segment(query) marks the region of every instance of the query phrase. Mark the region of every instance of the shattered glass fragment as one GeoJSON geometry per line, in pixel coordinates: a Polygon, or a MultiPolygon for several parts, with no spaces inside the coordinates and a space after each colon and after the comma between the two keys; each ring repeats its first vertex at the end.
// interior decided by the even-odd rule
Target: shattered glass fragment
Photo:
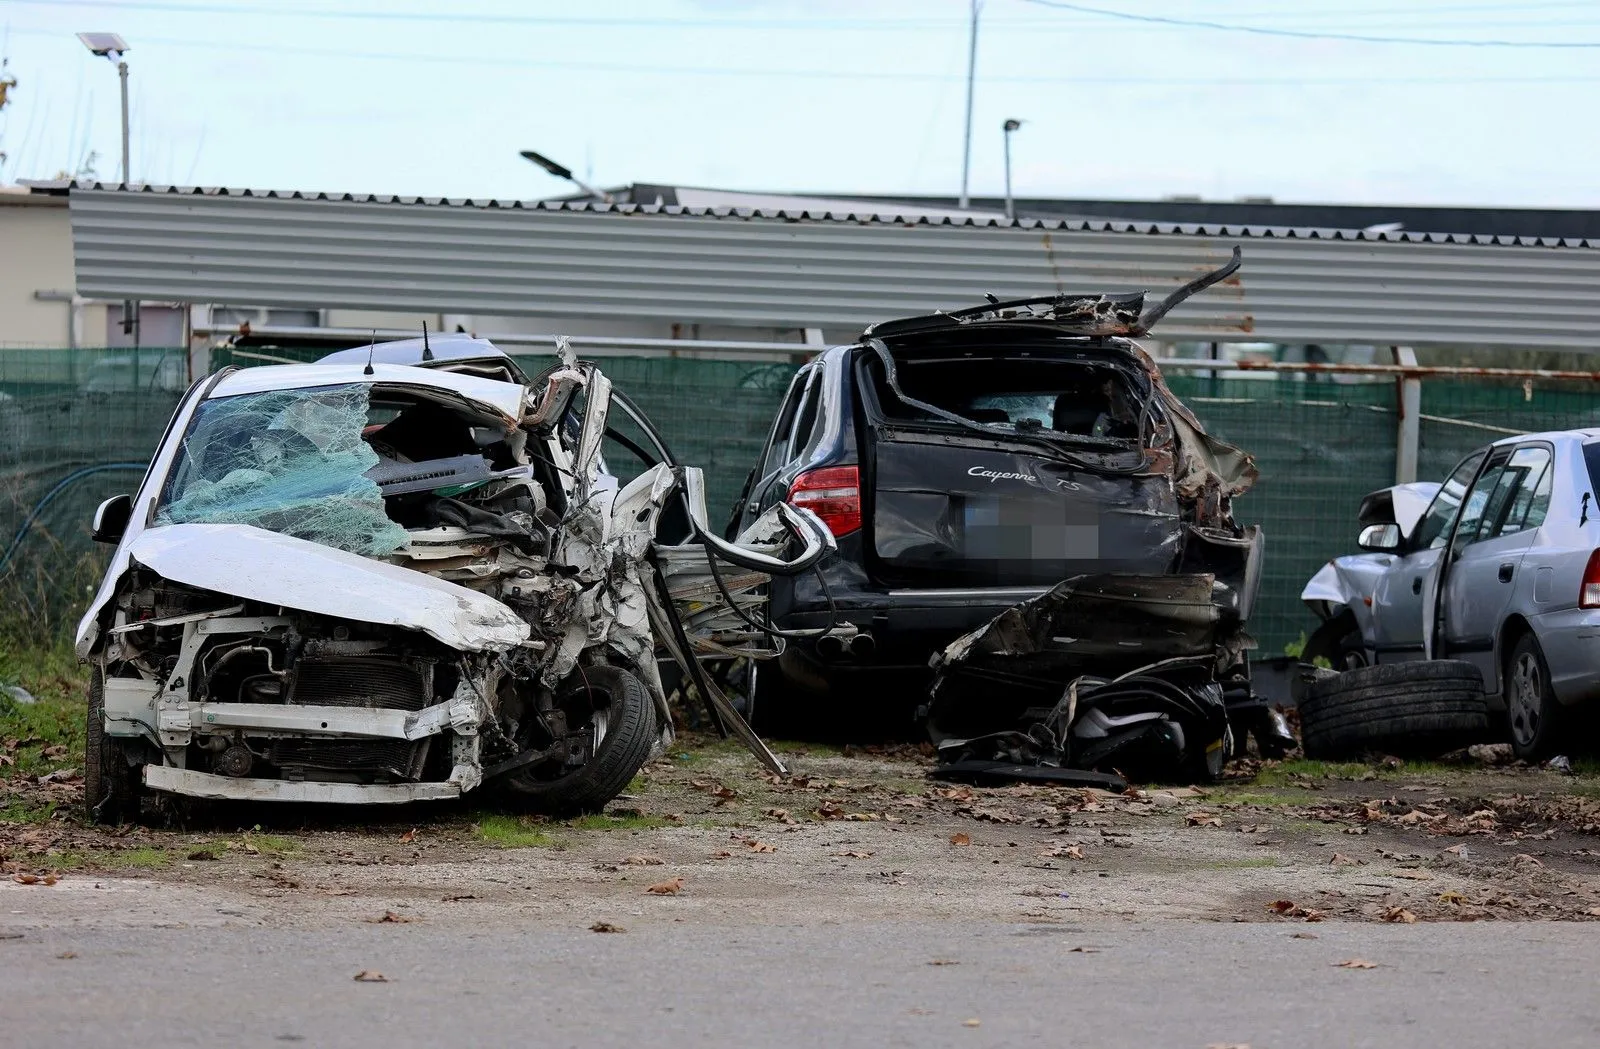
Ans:
{"type": "Polygon", "coordinates": [[[196,412],[156,514],[156,524],[223,523],[251,525],[361,555],[382,557],[406,544],[407,532],[387,517],[379,485],[364,475],[380,459],[361,437],[368,420],[369,387],[363,384],[250,393],[206,402],[196,412]]]}

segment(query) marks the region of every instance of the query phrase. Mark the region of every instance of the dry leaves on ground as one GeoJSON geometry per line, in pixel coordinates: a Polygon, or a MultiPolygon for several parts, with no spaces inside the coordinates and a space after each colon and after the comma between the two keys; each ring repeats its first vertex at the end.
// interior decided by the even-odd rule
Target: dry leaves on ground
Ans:
{"type": "Polygon", "coordinates": [[[363,970],[354,975],[353,979],[358,982],[388,982],[388,978],[384,974],[379,971],[373,970],[363,970]]]}
{"type": "Polygon", "coordinates": [[[405,831],[398,839],[399,843],[406,844],[412,843],[415,839],[416,835],[416,828],[405,831]]]}
{"type": "Polygon", "coordinates": [[[1347,969],[1373,969],[1378,967],[1377,963],[1358,958],[1354,958],[1331,964],[1335,967],[1347,969]]]}
{"type": "Polygon", "coordinates": [[[1299,918],[1309,922],[1319,922],[1325,920],[1325,913],[1319,910],[1303,907],[1289,900],[1277,900],[1269,904],[1267,909],[1273,912],[1289,918],[1299,918]]]}
{"type": "Polygon", "coordinates": [[[370,923],[392,923],[399,924],[408,923],[415,920],[391,910],[386,910],[382,916],[378,918],[366,919],[370,923]]]}
{"type": "Polygon", "coordinates": [[[957,846],[969,846],[971,843],[971,836],[964,832],[959,832],[952,835],[949,840],[952,845],[957,846]]]}
{"type": "Polygon", "coordinates": [[[675,877],[649,886],[645,891],[650,894],[661,895],[676,895],[683,886],[683,877],[675,877]]]}
{"type": "Polygon", "coordinates": [[[835,856],[861,859],[874,857],[875,853],[871,851],[851,850],[846,850],[832,854],[835,856]]]}
{"type": "Polygon", "coordinates": [[[620,862],[625,865],[631,865],[648,866],[661,865],[665,862],[661,858],[651,855],[642,854],[626,857],[620,862]]]}
{"type": "Polygon", "coordinates": [[[1185,818],[1188,825],[1199,827],[1221,827],[1223,823],[1222,819],[1214,813],[1203,811],[1195,811],[1187,814],[1185,818]]]}
{"type": "Polygon", "coordinates": [[[591,931],[598,933],[624,933],[627,931],[625,927],[606,921],[597,921],[589,927],[591,931]]]}
{"type": "Polygon", "coordinates": [[[1383,922],[1413,924],[1417,922],[1417,915],[1402,907],[1397,906],[1387,909],[1382,916],[1383,922]]]}
{"type": "Polygon", "coordinates": [[[1072,844],[1058,844],[1039,853],[1041,858],[1061,858],[1083,860],[1085,856],[1081,842],[1072,844]]]}
{"type": "Polygon", "coordinates": [[[58,880],[55,874],[37,875],[24,873],[15,875],[13,879],[17,883],[25,885],[38,885],[52,886],[56,884],[58,880]]]}
{"type": "Polygon", "coordinates": [[[775,853],[777,850],[775,846],[758,840],[750,840],[746,842],[747,848],[754,853],[775,853]]]}

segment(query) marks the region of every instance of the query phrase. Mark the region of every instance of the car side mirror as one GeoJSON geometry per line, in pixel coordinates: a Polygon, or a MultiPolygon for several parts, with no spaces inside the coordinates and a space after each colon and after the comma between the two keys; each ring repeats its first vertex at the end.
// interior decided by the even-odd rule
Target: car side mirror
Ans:
{"type": "Polygon", "coordinates": [[[1360,532],[1357,543],[1358,547],[1369,552],[1394,552],[1400,548],[1402,539],[1400,529],[1396,523],[1369,525],[1360,532]]]}
{"type": "Polygon", "coordinates": [[[121,541],[131,518],[132,508],[131,496],[124,494],[111,497],[100,504],[94,515],[91,534],[93,540],[100,543],[115,544],[121,541]]]}

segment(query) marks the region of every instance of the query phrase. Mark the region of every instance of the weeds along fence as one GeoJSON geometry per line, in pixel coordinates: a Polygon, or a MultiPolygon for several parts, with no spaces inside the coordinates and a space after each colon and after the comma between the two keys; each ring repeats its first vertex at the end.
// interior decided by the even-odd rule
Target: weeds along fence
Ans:
{"type": "MultiPolygon", "coordinates": [[[[1224,370],[1187,361],[1166,363],[1168,383],[1213,433],[1255,455],[1262,479],[1234,508],[1241,522],[1261,524],[1268,538],[1261,597],[1252,628],[1264,654],[1276,654],[1315,624],[1297,596],[1306,581],[1328,558],[1354,550],[1356,508],[1363,494],[1396,483],[1398,461],[1414,460],[1418,479],[1439,479],[1469,450],[1508,434],[1600,425],[1600,384],[1567,374],[1454,375],[1420,368],[1408,380],[1421,389],[1409,429],[1404,425],[1405,376],[1373,366],[1342,371],[1224,370]]],[[[99,579],[108,550],[89,541],[89,523],[99,501],[138,486],[146,464],[186,386],[185,352],[177,348],[0,350],[0,628],[0,642],[57,637],[77,616],[99,579]]],[[[705,469],[714,524],[727,512],[758,453],[796,364],[657,357],[602,358],[605,372],[643,408],[683,461],[705,469]]],[[[271,355],[219,349],[212,367],[314,359],[321,351],[272,350],[271,355]]],[[[552,359],[529,355],[520,362],[532,372],[552,359]]],[[[631,457],[619,447],[607,449],[621,465],[631,457]]]]}

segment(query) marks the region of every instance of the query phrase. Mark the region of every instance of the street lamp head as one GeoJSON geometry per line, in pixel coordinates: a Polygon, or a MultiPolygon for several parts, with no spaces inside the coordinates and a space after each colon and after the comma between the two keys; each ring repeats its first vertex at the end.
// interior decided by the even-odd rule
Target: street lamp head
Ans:
{"type": "Polygon", "coordinates": [[[1013,132],[1019,129],[1023,122],[1022,120],[1012,118],[1005,120],[1003,126],[1004,132],[1008,133],[1013,132]]]}
{"type": "Polygon", "coordinates": [[[571,170],[531,150],[524,150],[519,152],[523,158],[535,164],[553,176],[566,180],[573,180],[573,174],[571,170]]]}
{"type": "Polygon", "coordinates": [[[77,33],[78,39],[96,56],[117,60],[130,48],[119,35],[112,33],[91,33],[77,33]]]}

